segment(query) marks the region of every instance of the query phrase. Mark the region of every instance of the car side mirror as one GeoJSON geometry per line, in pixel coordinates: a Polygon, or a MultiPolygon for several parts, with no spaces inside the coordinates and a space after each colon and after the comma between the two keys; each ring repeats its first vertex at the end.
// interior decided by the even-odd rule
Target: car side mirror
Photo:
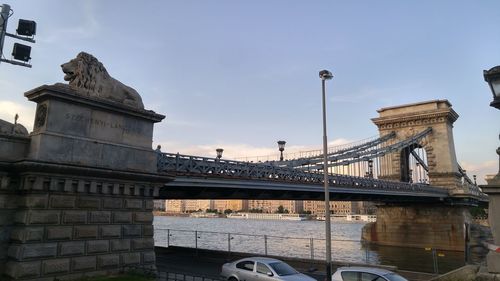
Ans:
{"type": "Polygon", "coordinates": [[[272,277],[273,275],[273,273],[271,272],[267,272],[267,276],[272,277]]]}

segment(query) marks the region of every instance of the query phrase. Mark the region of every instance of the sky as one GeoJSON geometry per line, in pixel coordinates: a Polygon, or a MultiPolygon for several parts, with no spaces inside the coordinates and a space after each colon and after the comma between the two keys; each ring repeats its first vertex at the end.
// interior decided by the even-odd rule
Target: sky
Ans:
{"type": "MultiPolygon", "coordinates": [[[[498,170],[498,157],[494,150],[499,146],[500,112],[489,105],[493,97],[482,75],[483,70],[500,64],[500,0],[471,1],[451,0],[391,1],[325,1],[271,0],[238,1],[230,0],[126,1],[2,0],[15,11],[9,21],[7,31],[14,34],[19,18],[37,21],[36,43],[31,45],[32,69],[0,63],[0,118],[12,122],[16,113],[20,115],[19,121],[31,131],[34,119],[35,104],[24,98],[24,92],[44,84],[64,82],[60,65],[72,59],[81,51],[91,53],[104,64],[111,76],[136,89],[140,94],[147,109],[166,115],[165,120],[155,125],[153,148],[160,143],[163,151],[213,157],[218,146],[224,149],[224,158],[278,155],[277,140],[286,140],[285,153],[322,148],[321,83],[317,73],[323,69],[329,69],[335,77],[326,83],[328,138],[330,145],[346,143],[376,136],[379,132],[370,119],[378,116],[377,110],[384,107],[440,99],[448,99],[460,117],[454,124],[455,147],[459,164],[471,174],[478,174],[478,183],[483,184],[484,174],[495,174],[498,170]]],[[[28,44],[6,37],[3,56],[9,58],[14,42],[28,44]]]]}

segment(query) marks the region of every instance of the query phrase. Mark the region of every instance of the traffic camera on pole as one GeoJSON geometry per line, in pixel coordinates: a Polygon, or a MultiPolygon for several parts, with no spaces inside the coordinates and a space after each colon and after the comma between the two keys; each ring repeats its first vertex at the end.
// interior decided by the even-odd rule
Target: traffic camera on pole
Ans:
{"type": "Polygon", "coordinates": [[[13,64],[28,67],[32,67],[29,63],[31,59],[30,55],[32,47],[18,43],[14,43],[12,54],[12,59],[5,59],[3,53],[3,48],[5,36],[11,37],[17,39],[33,43],[35,43],[34,36],[36,33],[36,22],[29,20],[20,19],[16,31],[17,34],[13,34],[7,33],[7,25],[9,17],[11,17],[13,13],[9,5],[2,3],[0,13],[0,62],[5,62],[13,64]]]}

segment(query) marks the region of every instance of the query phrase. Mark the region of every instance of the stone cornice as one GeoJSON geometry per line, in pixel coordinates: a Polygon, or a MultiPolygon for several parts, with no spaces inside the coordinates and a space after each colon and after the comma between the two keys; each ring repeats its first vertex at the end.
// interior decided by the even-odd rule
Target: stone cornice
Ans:
{"type": "Polygon", "coordinates": [[[10,162],[0,162],[0,167],[4,170],[18,174],[26,173],[43,173],[58,174],[60,175],[65,174],[107,179],[110,180],[123,180],[140,181],[154,183],[165,183],[174,180],[174,176],[166,174],[149,173],[117,170],[102,168],[97,168],[85,166],[71,165],[29,160],[22,160],[24,161],[10,162]]]}
{"type": "Polygon", "coordinates": [[[68,100],[77,103],[86,104],[104,110],[126,114],[153,121],[154,122],[159,122],[165,118],[165,116],[150,110],[139,110],[135,108],[115,102],[99,98],[93,98],[82,95],[69,88],[69,85],[58,83],[54,85],[43,85],[29,91],[24,94],[30,101],[41,102],[45,100],[50,96],[63,100],[68,100]]]}
{"type": "Polygon", "coordinates": [[[401,127],[426,126],[432,124],[448,122],[450,125],[458,119],[458,115],[453,109],[449,108],[450,109],[438,110],[426,111],[414,113],[406,114],[401,114],[383,117],[371,118],[372,122],[377,125],[381,129],[389,129],[401,127]]]}

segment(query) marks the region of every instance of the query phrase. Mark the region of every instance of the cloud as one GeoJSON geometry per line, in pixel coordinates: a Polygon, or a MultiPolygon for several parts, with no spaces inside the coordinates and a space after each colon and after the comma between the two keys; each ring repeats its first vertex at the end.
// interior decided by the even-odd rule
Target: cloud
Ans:
{"type": "Polygon", "coordinates": [[[70,27],[56,28],[49,29],[48,33],[44,36],[39,39],[40,42],[49,43],[55,43],[63,41],[66,41],[71,38],[75,39],[76,38],[85,39],[94,37],[98,32],[101,28],[99,23],[95,16],[96,12],[93,6],[89,1],[85,1],[82,9],[79,9],[82,11],[83,21],[75,26],[70,27]]]}
{"type": "Polygon", "coordinates": [[[35,109],[31,106],[29,107],[22,104],[16,103],[6,100],[0,100],[0,119],[13,123],[15,114],[19,115],[18,123],[23,125],[29,130],[27,131],[32,131],[33,121],[34,123],[35,109]]]}
{"type": "Polygon", "coordinates": [[[466,170],[466,172],[472,180],[473,175],[477,175],[477,183],[480,185],[486,184],[485,177],[488,175],[493,175],[497,173],[498,171],[498,162],[495,160],[488,160],[490,161],[486,161],[479,163],[474,163],[464,162],[460,163],[461,167],[466,170]]]}

